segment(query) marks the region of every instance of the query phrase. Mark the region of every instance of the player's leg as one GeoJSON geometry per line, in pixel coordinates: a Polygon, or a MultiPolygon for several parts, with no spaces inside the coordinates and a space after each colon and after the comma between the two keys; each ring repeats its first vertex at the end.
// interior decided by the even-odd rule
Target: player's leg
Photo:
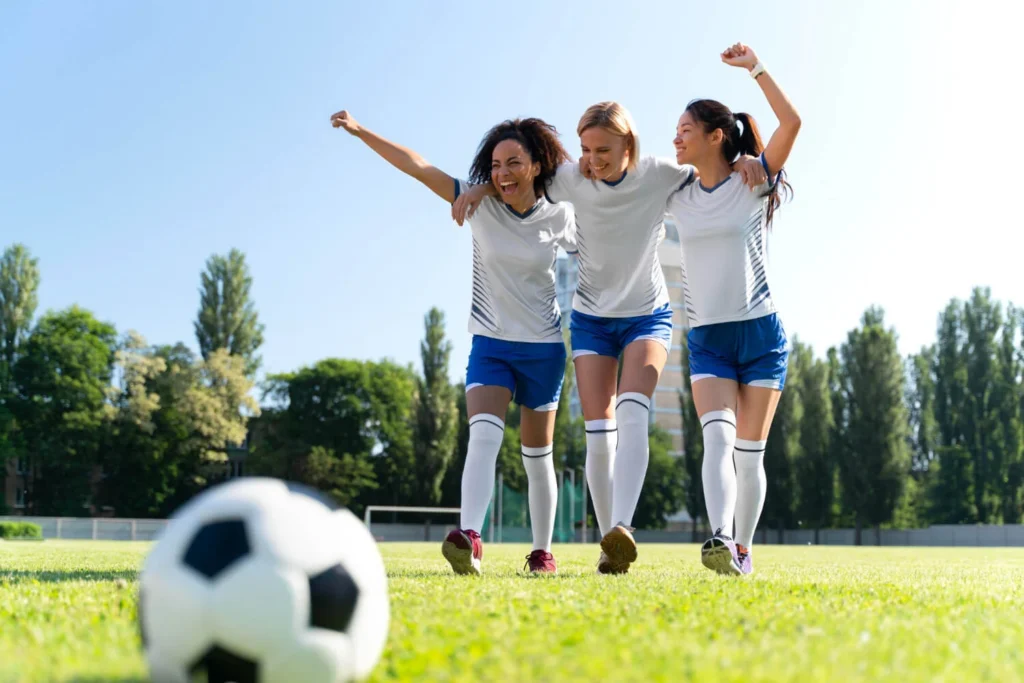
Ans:
{"type": "Polygon", "coordinates": [[[737,494],[735,518],[735,537],[741,571],[746,575],[752,572],[751,548],[755,531],[764,505],[767,485],[764,467],[764,458],[767,440],[785,382],[789,355],[787,338],[778,317],[773,315],[743,323],[742,356],[739,374],[740,382],[738,406],[737,438],[734,455],[737,479],[737,494]]]}
{"type": "Polygon", "coordinates": [[[702,429],[704,451],[702,467],[702,478],[707,514],[713,536],[705,542],[701,549],[702,564],[718,573],[738,574],[738,561],[734,542],[731,537],[737,496],[736,473],[733,461],[733,451],[736,439],[736,419],[738,386],[735,380],[710,375],[691,382],[691,389],[702,429]]]}
{"type": "Polygon", "coordinates": [[[704,450],[702,468],[702,479],[708,520],[712,531],[712,537],[705,542],[701,550],[702,564],[718,573],[739,574],[739,566],[732,534],[736,499],[736,476],[733,455],[736,438],[738,386],[734,360],[731,352],[734,328],[729,324],[704,326],[691,329],[688,335],[689,361],[691,388],[696,410],[701,423],[704,450]]]}
{"type": "Polygon", "coordinates": [[[520,425],[523,463],[527,474],[529,506],[534,547],[526,559],[529,570],[536,573],[555,573],[556,566],[551,547],[557,508],[557,483],[553,461],[555,421],[564,377],[566,357],[564,345],[560,343],[523,345],[523,354],[527,356],[514,362],[517,385],[515,399],[521,408],[520,425]]]}
{"type": "Polygon", "coordinates": [[[667,305],[653,314],[625,319],[617,323],[618,345],[622,350],[622,369],[615,406],[615,419],[619,431],[613,473],[611,528],[603,535],[601,544],[603,554],[618,570],[625,571],[638,557],[637,547],[632,532],[633,517],[640,497],[649,459],[650,402],[667,359],[672,333],[671,308],[667,305]]]}
{"type": "Polygon", "coordinates": [[[622,338],[623,347],[622,370],[616,403],[616,419],[619,435],[613,478],[615,484],[613,490],[612,524],[631,529],[633,517],[640,497],[649,460],[649,432],[651,399],[667,361],[672,335],[671,308],[666,306],[654,314],[630,319],[622,338]]]}
{"type": "MultiPolygon", "coordinates": [[[[618,435],[614,409],[618,370],[618,351],[614,334],[605,320],[573,311],[571,321],[572,347],[577,386],[586,427],[586,473],[588,486],[599,530],[602,536],[611,528],[612,476],[618,435]]],[[[602,554],[598,567],[600,573],[612,573],[616,571],[602,554]]]]}
{"type": "Polygon", "coordinates": [[[739,391],[738,434],[735,447],[735,461],[737,484],[737,494],[735,510],[735,537],[741,572],[747,574],[752,572],[751,548],[755,531],[764,505],[767,487],[766,477],[763,463],[767,440],[778,403],[782,394],[781,390],[741,384],[739,391]]]}
{"type": "Polygon", "coordinates": [[[480,336],[474,337],[467,373],[467,410],[469,425],[469,441],[462,475],[460,528],[452,531],[441,546],[443,554],[457,574],[480,574],[483,548],[480,533],[493,490],[497,458],[503,441],[505,417],[515,384],[511,368],[500,357],[502,350],[495,340],[480,336]]]}

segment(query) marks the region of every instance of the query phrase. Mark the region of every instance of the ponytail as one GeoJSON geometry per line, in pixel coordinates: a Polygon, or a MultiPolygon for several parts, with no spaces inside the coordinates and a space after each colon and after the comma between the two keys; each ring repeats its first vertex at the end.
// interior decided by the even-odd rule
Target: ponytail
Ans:
{"type": "MultiPolygon", "coordinates": [[[[723,132],[722,152],[727,162],[733,164],[742,156],[760,157],[765,148],[757,123],[751,115],[742,112],[734,113],[717,101],[704,99],[691,102],[686,109],[703,127],[706,134],[720,128],[723,132]]],[[[792,198],[792,188],[786,179],[786,175],[784,169],[766,169],[769,175],[769,189],[765,196],[769,198],[765,223],[770,227],[776,209],[781,205],[784,194],[786,199],[792,198]],[[774,171],[775,177],[770,176],[774,171]]]]}

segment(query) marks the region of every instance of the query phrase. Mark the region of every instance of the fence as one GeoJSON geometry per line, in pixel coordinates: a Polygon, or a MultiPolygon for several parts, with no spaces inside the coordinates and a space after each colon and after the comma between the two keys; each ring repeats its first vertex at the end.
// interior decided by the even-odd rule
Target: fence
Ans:
{"type": "MultiPolygon", "coordinates": [[[[920,529],[862,529],[862,544],[866,546],[1024,547],[1024,525],[941,525],[920,529]]],[[[40,525],[44,539],[145,541],[154,541],[167,524],[167,520],[143,519],[0,516],[0,521],[29,522],[40,525]]],[[[524,543],[531,541],[527,497],[503,486],[500,498],[502,524],[495,528],[493,538],[485,531],[485,541],[524,543]]],[[[560,489],[559,513],[556,518],[556,542],[584,542],[581,512],[585,503],[582,487],[566,479],[560,489]]],[[[458,521],[453,519],[430,524],[403,524],[374,522],[372,529],[375,537],[382,541],[421,541],[440,542],[458,521]]],[[[691,531],[637,530],[634,535],[640,543],[691,543],[691,531]]],[[[822,529],[818,536],[818,545],[854,545],[854,529],[822,529]]],[[[805,545],[814,543],[814,530],[785,530],[782,535],[782,545],[805,545]]],[[[761,544],[779,544],[778,530],[761,528],[756,534],[755,542],[761,544]]],[[[489,530],[489,513],[483,529],[489,530]]]]}
{"type": "Polygon", "coordinates": [[[61,539],[94,540],[146,541],[154,540],[167,524],[167,520],[159,519],[80,518],[16,516],[0,516],[0,521],[25,522],[37,524],[41,527],[44,538],[61,539]]]}

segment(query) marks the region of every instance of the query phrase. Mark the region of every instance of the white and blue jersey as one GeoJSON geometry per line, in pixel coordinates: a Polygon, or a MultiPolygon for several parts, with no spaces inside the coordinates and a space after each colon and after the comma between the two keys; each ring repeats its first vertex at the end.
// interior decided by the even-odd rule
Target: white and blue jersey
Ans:
{"type": "MultiPolygon", "coordinates": [[[[565,369],[565,350],[562,338],[560,310],[556,301],[555,263],[559,246],[573,254],[576,250],[574,214],[570,206],[549,204],[542,199],[522,215],[497,198],[485,197],[469,221],[473,243],[472,293],[469,326],[473,339],[466,380],[467,390],[480,386],[503,386],[509,389],[517,403],[533,410],[554,410],[557,406],[565,369]]],[[[465,181],[455,180],[456,198],[469,186],[465,181]]]]}
{"type": "MultiPolygon", "coordinates": [[[[781,389],[784,385],[789,342],[777,315],[769,281],[767,254],[767,213],[770,185],[766,183],[752,190],[743,183],[740,174],[734,172],[710,189],[691,177],[669,199],[668,211],[677,225],[680,239],[683,290],[689,333],[691,379],[695,382],[708,376],[732,379],[742,384],[781,389]]],[[[771,178],[771,174],[762,155],[761,160],[771,178]]]]}
{"type": "Polygon", "coordinates": [[[576,237],[579,254],[579,281],[573,302],[573,310],[601,318],[625,318],[652,314],[670,302],[658,254],[658,246],[664,237],[665,206],[669,197],[694,171],[692,166],[680,166],[666,159],[645,156],[617,182],[587,180],[574,162],[561,165],[546,192],[549,201],[573,203],[577,222],[576,237]]]}
{"type": "Polygon", "coordinates": [[[579,267],[579,282],[574,296],[571,326],[573,357],[589,354],[617,357],[628,344],[639,339],[653,339],[669,349],[672,333],[670,301],[658,253],[658,246],[664,238],[665,203],[673,191],[694,174],[693,166],[680,166],[667,159],[645,157],[616,182],[587,180],[575,162],[560,166],[547,191],[549,202],[571,202],[576,212],[579,267]]]}

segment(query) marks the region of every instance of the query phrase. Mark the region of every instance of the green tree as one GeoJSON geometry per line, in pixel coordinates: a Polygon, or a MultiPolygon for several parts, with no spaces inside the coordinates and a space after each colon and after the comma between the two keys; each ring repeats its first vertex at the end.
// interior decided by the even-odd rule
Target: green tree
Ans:
{"type": "Polygon", "coordinates": [[[835,499],[836,462],[832,456],[831,439],[834,427],[834,417],[829,382],[829,367],[827,362],[813,357],[813,352],[808,348],[806,353],[798,356],[800,382],[797,387],[803,409],[800,433],[800,458],[796,464],[797,489],[798,493],[797,514],[804,524],[813,528],[815,533],[814,543],[818,545],[820,529],[829,526],[832,522],[835,499]]]}
{"type": "Polygon", "coordinates": [[[768,490],[776,494],[767,496],[762,515],[761,522],[766,528],[774,525],[778,530],[780,543],[785,528],[794,528],[798,501],[797,490],[797,470],[801,455],[801,429],[803,417],[802,391],[801,386],[803,381],[802,370],[813,360],[811,350],[794,338],[793,349],[788,362],[786,390],[782,392],[767,440],[764,463],[768,490]]]}
{"type": "Polygon", "coordinates": [[[904,380],[895,331],[884,327],[884,312],[874,306],[864,313],[861,327],[850,332],[841,350],[842,366],[842,384],[847,413],[846,439],[851,457],[842,458],[839,468],[845,498],[855,520],[857,545],[861,544],[861,530],[864,525],[878,527],[892,520],[903,494],[910,465],[910,454],[908,446],[908,424],[904,395],[904,380]]]}
{"type": "Polygon", "coordinates": [[[931,516],[934,521],[950,524],[971,523],[978,520],[974,488],[975,476],[970,452],[967,447],[965,431],[968,384],[968,372],[965,353],[966,339],[963,303],[952,299],[939,316],[934,362],[935,392],[934,412],[938,439],[936,450],[937,471],[934,476],[934,486],[931,498],[931,516]]]}
{"type": "Polygon", "coordinates": [[[915,526],[930,521],[934,514],[932,507],[933,493],[939,469],[937,460],[938,432],[935,416],[935,381],[934,376],[935,346],[923,347],[919,353],[911,355],[906,362],[907,389],[906,394],[909,428],[909,446],[911,454],[910,477],[904,499],[895,523],[899,526],[915,526]]]}
{"type": "Polygon", "coordinates": [[[997,493],[1001,503],[1001,516],[1004,523],[1020,524],[1024,512],[1024,415],[1021,408],[1024,403],[1024,366],[1021,355],[1017,349],[1017,332],[1024,319],[1020,311],[1011,304],[1008,307],[998,349],[998,372],[992,398],[993,407],[996,413],[994,439],[995,449],[1000,455],[1000,476],[1001,490],[997,493]]]}
{"type": "Polygon", "coordinates": [[[103,460],[105,472],[101,493],[104,504],[114,507],[120,516],[164,516],[206,486],[227,476],[228,452],[246,442],[249,417],[259,415],[259,407],[250,395],[252,383],[245,375],[244,360],[230,355],[222,348],[205,360],[198,360],[182,345],[152,349],[139,335],[129,334],[117,353],[118,381],[110,392],[110,403],[113,413],[109,443],[105,446],[103,460]]]}
{"type": "Polygon", "coordinates": [[[469,427],[465,389],[465,382],[460,382],[454,389],[457,419],[455,444],[453,448],[451,462],[446,472],[442,485],[442,493],[441,506],[448,507],[459,507],[461,502],[461,480],[468,449],[469,433],[469,427]]]}
{"type": "Polygon", "coordinates": [[[0,259],[0,474],[4,473],[6,461],[25,454],[22,436],[18,432],[12,403],[13,395],[13,369],[21,348],[28,336],[37,305],[37,293],[39,282],[38,260],[31,257],[26,247],[20,244],[14,244],[6,249],[0,259]]]}
{"type": "Polygon", "coordinates": [[[326,359],[296,372],[270,376],[267,381],[267,395],[274,403],[252,427],[250,472],[291,479],[317,487],[333,477],[354,476],[353,480],[344,487],[336,486],[356,512],[365,504],[410,504],[417,487],[413,445],[414,439],[417,378],[411,368],[384,361],[378,363],[336,359],[326,359]],[[340,455],[340,463],[332,466],[325,458],[331,453],[340,455]],[[320,448],[311,468],[308,461],[316,447],[320,448]],[[371,479],[368,470],[358,463],[367,463],[374,473],[371,479]],[[315,479],[326,472],[327,479],[315,479]]]}
{"type": "Polygon", "coordinates": [[[351,506],[363,491],[377,488],[375,474],[371,463],[365,458],[349,453],[336,456],[333,450],[314,445],[305,460],[305,472],[302,479],[312,486],[326,493],[341,505],[351,506]]]}
{"type": "Polygon", "coordinates": [[[998,363],[996,338],[1002,326],[1001,306],[991,298],[990,289],[976,288],[963,309],[963,319],[966,336],[967,389],[965,407],[964,431],[965,443],[973,462],[975,506],[979,521],[986,523],[999,522],[1000,496],[1004,491],[1005,472],[998,447],[992,440],[999,427],[993,392],[997,383],[998,363]]]}
{"type": "Polygon", "coordinates": [[[907,363],[909,376],[907,398],[911,438],[912,472],[927,472],[936,456],[936,449],[938,442],[938,427],[935,416],[936,389],[934,373],[935,361],[935,346],[923,347],[919,353],[911,356],[907,363]]]}
{"type": "Polygon", "coordinates": [[[37,293],[40,280],[38,259],[32,258],[27,248],[21,244],[14,244],[6,249],[0,259],[0,405],[8,398],[11,392],[11,376],[20,348],[28,338],[38,301],[37,293]]]}
{"type": "Polygon", "coordinates": [[[445,338],[444,315],[438,308],[432,308],[424,318],[425,336],[421,343],[420,350],[423,373],[418,383],[418,397],[415,463],[416,467],[418,488],[416,502],[425,505],[437,505],[441,499],[441,486],[446,472],[452,460],[457,433],[457,417],[455,395],[448,379],[448,366],[452,347],[450,342],[445,338]]]}
{"type": "Polygon", "coordinates": [[[98,493],[100,504],[114,508],[119,516],[148,517],[161,515],[163,501],[173,493],[177,473],[168,459],[172,441],[158,431],[156,416],[161,406],[161,396],[152,389],[153,381],[168,369],[165,359],[155,354],[142,336],[131,330],[123,338],[115,354],[114,384],[107,390],[111,409],[108,434],[102,450],[101,461],[105,475],[98,493]]]}
{"type": "Polygon", "coordinates": [[[264,326],[259,323],[255,305],[251,299],[252,278],[243,253],[233,248],[227,256],[213,255],[207,260],[205,272],[201,273],[200,307],[194,327],[201,354],[205,360],[217,349],[226,349],[232,355],[244,358],[246,375],[253,378],[261,363],[257,351],[262,344],[264,326]]]}
{"type": "Polygon", "coordinates": [[[648,529],[660,529],[665,527],[669,516],[679,511],[684,505],[687,491],[685,465],[682,459],[671,456],[672,438],[668,433],[655,425],[651,425],[649,437],[649,462],[642,494],[632,521],[636,527],[648,529]]]}
{"type": "Polygon", "coordinates": [[[836,477],[835,481],[836,497],[832,510],[832,520],[835,525],[848,526],[854,524],[854,514],[847,507],[847,497],[844,493],[838,464],[851,456],[848,438],[849,418],[846,398],[844,394],[843,367],[839,352],[835,347],[830,347],[826,354],[826,362],[828,370],[828,389],[832,410],[832,425],[829,433],[830,457],[836,465],[835,471],[836,477]]]}
{"type": "Polygon", "coordinates": [[[706,516],[706,506],[703,489],[702,474],[703,452],[703,438],[702,429],[692,395],[687,342],[685,334],[681,341],[682,388],[679,392],[680,409],[682,417],[683,441],[683,454],[681,458],[684,475],[684,493],[683,504],[692,521],[691,536],[692,542],[698,542],[698,521],[706,516]]]}
{"type": "Polygon", "coordinates": [[[34,474],[30,482],[28,501],[35,514],[78,516],[90,501],[95,470],[105,436],[105,424],[111,414],[107,400],[117,340],[113,326],[99,321],[90,313],[76,306],[63,311],[44,315],[24,343],[14,368],[15,414],[27,451],[33,454],[34,474]]]}

